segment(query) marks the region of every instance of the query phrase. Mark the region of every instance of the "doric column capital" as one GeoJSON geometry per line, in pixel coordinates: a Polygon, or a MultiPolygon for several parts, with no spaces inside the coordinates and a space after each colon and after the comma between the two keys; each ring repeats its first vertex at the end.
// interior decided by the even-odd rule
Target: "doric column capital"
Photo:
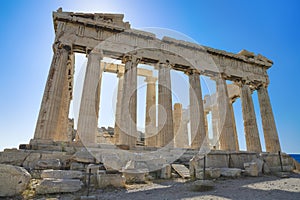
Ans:
{"type": "Polygon", "coordinates": [[[119,71],[117,73],[117,77],[119,78],[124,76],[124,73],[119,71]]]}
{"type": "Polygon", "coordinates": [[[264,87],[262,88],[267,88],[268,87],[268,83],[256,82],[248,82],[244,84],[250,85],[249,86],[252,92],[255,90],[259,90],[257,89],[264,87]]]}
{"type": "Polygon", "coordinates": [[[245,82],[247,81],[240,79],[236,80],[234,82],[235,86],[236,85],[240,87],[240,88],[247,83],[245,82]]]}
{"type": "Polygon", "coordinates": [[[57,42],[52,45],[53,52],[55,52],[60,49],[64,49],[71,52],[70,53],[72,52],[72,45],[66,44],[64,44],[60,42],[57,42]]]}
{"type": "Polygon", "coordinates": [[[102,60],[104,56],[103,53],[103,51],[101,49],[95,48],[91,50],[87,50],[87,52],[86,56],[88,57],[92,55],[95,56],[97,56],[102,60]]]}
{"type": "Polygon", "coordinates": [[[125,54],[122,59],[122,63],[125,64],[128,62],[132,62],[136,64],[138,64],[139,63],[141,59],[138,57],[134,55],[130,54],[125,54]]]}
{"type": "Polygon", "coordinates": [[[147,76],[145,80],[146,83],[155,83],[157,80],[157,78],[152,76],[147,76]]]}
{"type": "Polygon", "coordinates": [[[216,81],[217,82],[219,80],[227,80],[227,75],[223,73],[217,73],[213,75],[210,79],[216,81]]]}
{"type": "Polygon", "coordinates": [[[156,69],[161,69],[166,68],[171,70],[173,68],[174,64],[166,62],[160,62],[160,61],[153,67],[156,69]]]}
{"type": "Polygon", "coordinates": [[[199,70],[191,68],[192,69],[187,69],[184,73],[187,75],[193,75],[194,74],[200,76],[201,74],[201,72],[199,70]]]}

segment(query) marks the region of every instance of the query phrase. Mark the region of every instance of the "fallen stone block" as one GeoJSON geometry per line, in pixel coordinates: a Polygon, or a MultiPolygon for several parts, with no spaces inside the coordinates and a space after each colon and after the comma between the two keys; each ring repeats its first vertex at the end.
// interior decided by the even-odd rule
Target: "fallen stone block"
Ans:
{"type": "Polygon", "coordinates": [[[250,162],[248,163],[244,163],[245,173],[246,175],[256,177],[259,175],[259,171],[258,166],[256,162],[250,162]]]}
{"type": "Polygon", "coordinates": [[[41,154],[37,152],[33,152],[29,154],[26,158],[25,160],[24,158],[23,166],[24,168],[29,169],[35,169],[35,167],[37,163],[40,159],[41,158],[41,154]]]}
{"type": "Polygon", "coordinates": [[[126,165],[122,170],[123,175],[125,178],[127,183],[131,184],[132,183],[144,183],[149,172],[149,171],[145,162],[142,162],[131,160],[129,161],[128,161],[126,165]]]}
{"type": "MultiPolygon", "coordinates": [[[[220,177],[221,175],[221,170],[218,168],[206,168],[205,171],[205,179],[216,179],[220,177]]],[[[204,179],[203,169],[199,170],[197,170],[195,175],[196,179],[204,179]]]]}
{"type": "Polygon", "coordinates": [[[72,156],[71,160],[82,163],[95,163],[95,157],[93,155],[92,156],[90,152],[86,151],[79,151],[77,152],[72,156]]]}
{"type": "Polygon", "coordinates": [[[23,162],[25,159],[30,153],[31,152],[15,151],[6,151],[4,152],[0,152],[0,164],[6,164],[11,165],[22,166],[23,162]]]}
{"type": "Polygon", "coordinates": [[[183,178],[190,178],[190,173],[188,168],[183,165],[179,164],[173,164],[171,165],[174,170],[183,178]]]}
{"type": "Polygon", "coordinates": [[[212,179],[216,179],[220,177],[221,175],[221,170],[218,168],[210,168],[206,169],[206,170],[208,174],[208,177],[212,179]]]}
{"type": "Polygon", "coordinates": [[[79,179],[83,178],[83,175],[81,171],[67,170],[43,170],[41,174],[41,178],[45,178],[60,179],[79,179]]]}
{"type": "Polygon", "coordinates": [[[31,177],[31,176],[24,168],[10,165],[0,164],[0,195],[1,197],[18,195],[19,194],[23,192],[27,187],[30,181],[31,177]]]}
{"type": "Polygon", "coordinates": [[[166,160],[167,159],[161,158],[157,158],[153,156],[153,158],[147,159],[145,162],[149,171],[152,171],[161,170],[165,164],[168,164],[166,160]]]}
{"type": "Polygon", "coordinates": [[[106,174],[102,172],[99,172],[97,176],[98,189],[99,188],[104,188],[109,186],[118,187],[116,188],[125,187],[125,177],[122,176],[122,174],[106,174]]]}
{"type": "Polygon", "coordinates": [[[126,182],[126,183],[130,184],[137,183],[145,183],[146,179],[147,174],[148,176],[148,171],[136,169],[126,169],[128,170],[124,170],[122,171],[124,178],[125,176],[126,182]]]}
{"type": "Polygon", "coordinates": [[[271,171],[267,163],[264,163],[263,165],[263,169],[262,170],[264,174],[270,174],[271,172],[271,171]]]}
{"type": "Polygon", "coordinates": [[[61,169],[62,165],[59,159],[50,159],[48,160],[38,160],[35,166],[35,169],[57,169],[55,170],[61,169]]]}
{"type": "Polygon", "coordinates": [[[103,155],[102,157],[102,161],[106,170],[109,171],[118,171],[122,169],[123,164],[119,156],[114,154],[110,155],[103,155]]]}
{"type": "Polygon", "coordinates": [[[171,165],[169,164],[164,164],[161,170],[160,178],[165,179],[170,179],[172,175],[171,170],[172,172],[171,167],[171,165]]]}
{"type": "Polygon", "coordinates": [[[227,177],[234,178],[241,176],[241,172],[242,170],[238,168],[222,168],[220,169],[221,171],[221,176],[227,177]]]}
{"type": "Polygon", "coordinates": [[[76,192],[80,190],[82,185],[82,183],[80,180],[76,179],[43,179],[36,187],[36,194],[46,194],[61,193],[65,193],[76,192]]]}
{"type": "Polygon", "coordinates": [[[69,160],[71,159],[72,155],[69,155],[65,152],[53,152],[49,153],[42,153],[41,155],[41,159],[39,160],[52,160],[59,159],[60,163],[61,163],[61,167],[65,168],[69,168],[70,166],[69,160]]]}
{"type": "Polygon", "coordinates": [[[85,171],[85,165],[83,163],[73,162],[70,164],[70,169],[73,170],[81,171],[85,171]]]}
{"type": "Polygon", "coordinates": [[[257,163],[258,171],[259,174],[262,174],[263,172],[263,168],[264,162],[261,158],[257,158],[253,160],[250,162],[254,162],[257,163]]]}

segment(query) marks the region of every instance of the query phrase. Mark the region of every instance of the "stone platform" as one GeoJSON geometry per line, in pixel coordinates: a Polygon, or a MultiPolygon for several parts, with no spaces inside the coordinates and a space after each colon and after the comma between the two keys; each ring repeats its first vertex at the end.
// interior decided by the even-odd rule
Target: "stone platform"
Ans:
{"type": "Polygon", "coordinates": [[[92,187],[123,187],[127,184],[133,184],[160,178],[164,179],[171,178],[177,173],[174,169],[172,170],[171,164],[181,164],[189,168],[190,174],[192,178],[201,179],[216,179],[222,176],[226,178],[235,178],[241,176],[257,176],[264,174],[283,172],[291,172],[296,169],[297,163],[287,154],[281,153],[281,162],[278,154],[272,153],[236,152],[213,150],[205,155],[199,154],[198,150],[177,148],[164,148],[160,149],[144,147],[140,147],[129,150],[123,150],[114,145],[100,144],[96,146],[88,148],[83,147],[77,143],[47,143],[49,144],[20,145],[21,149],[6,149],[0,153],[0,164],[20,167],[29,172],[32,179],[39,180],[36,187],[39,194],[43,194],[61,192],[71,192],[78,191],[89,185],[92,187]],[[54,190],[48,190],[48,185],[53,186],[54,190]],[[205,157],[205,172],[204,169],[204,155],[205,157]],[[69,184],[74,185],[74,187],[68,187],[69,184]],[[167,175],[165,169],[169,169],[167,175]]]}

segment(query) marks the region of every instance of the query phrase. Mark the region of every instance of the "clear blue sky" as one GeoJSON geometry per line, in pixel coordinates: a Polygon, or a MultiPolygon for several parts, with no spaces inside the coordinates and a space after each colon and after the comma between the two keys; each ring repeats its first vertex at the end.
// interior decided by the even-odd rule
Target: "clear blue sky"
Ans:
{"type": "MultiPolygon", "coordinates": [[[[35,0],[18,1],[12,0],[1,0],[1,26],[0,37],[1,43],[0,104],[0,149],[8,147],[16,147],[21,143],[28,143],[33,136],[45,84],[52,57],[52,45],[54,38],[54,33],[51,12],[62,6],[65,11],[101,12],[124,13],[126,21],[130,21],[133,28],[150,27],[158,27],[165,28],[180,32],[188,36],[200,44],[236,53],[242,49],[246,49],[253,52],[262,54],[274,61],[274,65],[268,72],[271,82],[269,89],[271,100],[283,151],[290,153],[300,153],[300,108],[299,103],[300,91],[299,87],[300,61],[300,11],[300,2],[296,0],[292,1],[257,0],[245,1],[224,1],[218,0],[204,1],[144,0],[126,0],[92,1],[68,0],[64,1],[50,0],[45,1],[35,0]]],[[[236,114],[239,137],[243,137],[240,104],[238,100],[234,107],[236,114]]],[[[258,116],[257,97],[254,93],[253,98],[258,116]]],[[[242,138],[240,142],[241,149],[246,149],[242,138]]],[[[260,134],[262,134],[260,117],[258,117],[260,134]]],[[[108,75],[106,80],[110,79],[108,75]]]]}

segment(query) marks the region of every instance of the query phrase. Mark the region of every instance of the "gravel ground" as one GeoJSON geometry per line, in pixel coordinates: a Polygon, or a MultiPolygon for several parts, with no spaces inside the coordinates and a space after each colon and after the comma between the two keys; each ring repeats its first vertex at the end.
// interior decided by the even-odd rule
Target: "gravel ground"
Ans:
{"type": "MultiPolygon", "coordinates": [[[[105,200],[135,200],[133,199],[142,200],[149,200],[153,199],[166,200],[175,200],[179,199],[188,200],[202,199],[209,200],[213,199],[222,200],[226,200],[230,199],[235,200],[248,200],[258,199],[267,200],[271,199],[290,200],[300,200],[300,174],[293,174],[288,178],[281,178],[274,176],[250,177],[242,177],[235,179],[219,179],[213,182],[214,187],[210,190],[206,191],[199,191],[199,188],[195,189],[195,182],[181,179],[165,180],[161,180],[150,183],[144,184],[128,185],[126,189],[115,189],[111,188],[94,190],[90,192],[90,195],[94,195],[96,199],[105,200]]],[[[54,200],[58,199],[67,200],[80,199],[80,196],[86,195],[87,190],[83,190],[77,193],[43,196],[37,197],[33,199],[46,200],[54,200]]]]}
{"type": "Polygon", "coordinates": [[[183,180],[178,180],[158,182],[145,185],[133,186],[126,189],[128,190],[106,191],[96,195],[101,199],[120,199],[124,200],[141,199],[149,200],[150,199],[173,199],[171,200],[180,199],[203,199],[207,200],[212,199],[218,199],[222,200],[233,199],[239,200],[254,199],[281,199],[286,200],[290,199],[296,200],[300,199],[300,174],[294,174],[289,178],[279,178],[274,176],[252,177],[244,177],[236,179],[217,180],[214,184],[214,188],[209,191],[198,191],[192,190],[193,186],[193,182],[183,182],[183,180]]]}

